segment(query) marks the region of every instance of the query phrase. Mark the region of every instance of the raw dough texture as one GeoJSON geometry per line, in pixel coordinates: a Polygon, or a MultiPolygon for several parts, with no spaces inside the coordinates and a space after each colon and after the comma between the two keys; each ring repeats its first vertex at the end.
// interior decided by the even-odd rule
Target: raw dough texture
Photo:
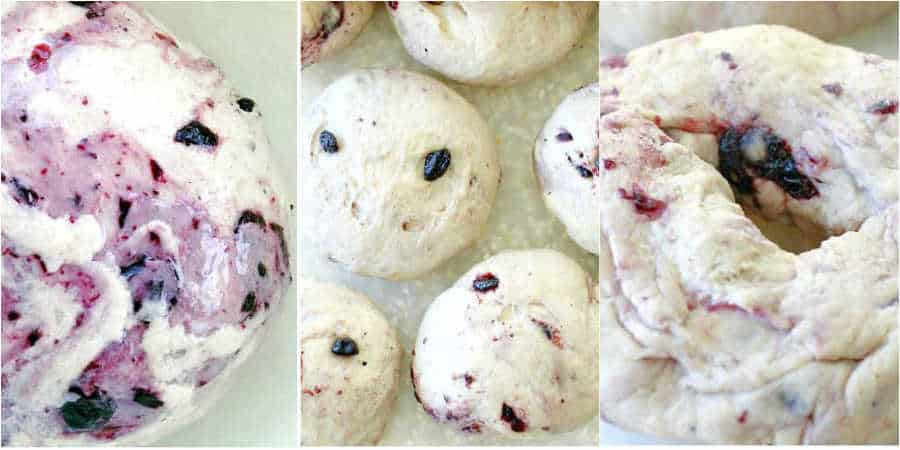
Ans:
{"type": "Polygon", "coordinates": [[[141,10],[125,4],[96,2],[85,6],[62,3],[20,3],[7,9],[2,17],[2,185],[0,191],[2,227],[2,444],[12,445],[146,444],[199,416],[223,388],[232,369],[254,351],[262,326],[275,310],[290,280],[287,207],[255,103],[238,95],[214,64],[189,44],[176,39],[141,10]]]}
{"type": "Polygon", "coordinates": [[[475,266],[432,303],[422,321],[416,341],[411,375],[417,398],[423,409],[437,421],[447,423],[463,432],[512,434],[557,433],[574,429],[596,415],[598,386],[598,308],[595,284],[591,277],[567,256],[552,250],[521,250],[501,253],[475,266]]]}
{"type": "Polygon", "coordinates": [[[388,2],[388,10],[407,51],[414,59],[449,78],[465,83],[483,85],[507,85],[519,82],[563,59],[566,54],[577,45],[589,20],[594,18],[595,2],[448,2],[388,2]]]}
{"type": "Polygon", "coordinates": [[[345,75],[328,86],[315,102],[302,122],[300,165],[302,174],[304,219],[303,229],[311,242],[316,242],[325,260],[339,263],[355,273],[391,279],[411,279],[426,273],[474,242],[481,234],[490,213],[499,183],[500,171],[494,136],[481,116],[466,100],[436,80],[414,72],[395,70],[358,70],[345,75]]]}
{"type": "Polygon", "coordinates": [[[300,324],[301,334],[302,433],[301,444],[307,446],[373,445],[378,442],[391,415],[398,389],[400,368],[403,352],[395,330],[370,299],[361,294],[336,285],[303,280],[301,284],[302,319],[300,324]],[[357,354],[337,354],[332,351],[336,340],[351,338],[357,354]]]}
{"type": "Polygon", "coordinates": [[[898,7],[896,2],[848,2],[617,2],[604,2],[600,8],[600,32],[603,45],[621,51],[626,51],[664,39],[695,31],[710,31],[739,26],[757,24],[782,25],[800,30],[823,39],[829,39],[847,33],[887,15],[898,7]]]}

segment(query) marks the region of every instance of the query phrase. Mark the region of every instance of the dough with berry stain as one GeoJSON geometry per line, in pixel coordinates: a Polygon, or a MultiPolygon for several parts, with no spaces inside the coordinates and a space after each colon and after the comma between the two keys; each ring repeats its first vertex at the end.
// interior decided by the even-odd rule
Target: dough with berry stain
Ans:
{"type": "Polygon", "coordinates": [[[304,280],[301,283],[301,343],[302,425],[301,444],[310,446],[375,445],[379,440],[390,418],[398,389],[400,368],[403,352],[394,328],[370,299],[359,293],[336,285],[304,280]],[[333,351],[336,341],[341,341],[341,345],[333,351]],[[352,347],[348,347],[348,339],[352,341],[352,347]]]}
{"type": "Polygon", "coordinates": [[[302,38],[301,45],[301,62],[303,66],[311,65],[349,46],[352,41],[361,33],[372,16],[374,9],[374,2],[314,1],[304,1],[301,5],[302,38]]]}
{"type": "Polygon", "coordinates": [[[322,260],[338,263],[354,273],[390,279],[412,279],[427,273],[478,239],[489,217],[499,184],[500,170],[494,135],[474,107],[452,90],[432,78],[411,71],[374,69],[353,71],[329,85],[310,108],[302,123],[300,157],[305,241],[313,243],[322,260]]]}
{"type": "Polygon", "coordinates": [[[425,314],[416,337],[411,376],[417,398],[424,410],[436,420],[463,432],[520,435],[565,432],[576,428],[596,415],[598,402],[598,306],[593,278],[567,256],[552,250],[536,249],[504,252],[477,264],[432,303],[425,314]]]}
{"type": "Polygon", "coordinates": [[[577,90],[565,98],[549,118],[536,141],[534,152],[534,168],[542,190],[544,200],[548,208],[565,226],[568,233],[583,249],[596,254],[598,250],[598,218],[596,212],[596,190],[594,178],[599,169],[598,151],[599,89],[595,83],[577,90]]]}
{"type": "Polygon", "coordinates": [[[419,62],[451,79],[468,84],[500,86],[517,83],[562,60],[569,51],[576,47],[587,24],[593,18],[597,5],[591,2],[448,2],[387,2],[388,11],[407,52],[419,62]]]}

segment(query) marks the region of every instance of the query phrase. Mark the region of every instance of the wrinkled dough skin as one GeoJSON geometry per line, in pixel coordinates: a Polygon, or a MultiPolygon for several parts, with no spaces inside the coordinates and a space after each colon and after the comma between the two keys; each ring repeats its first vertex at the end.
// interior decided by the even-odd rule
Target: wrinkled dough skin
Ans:
{"type": "Polygon", "coordinates": [[[755,24],[783,25],[797,29],[826,40],[849,32],[890,14],[898,6],[893,2],[810,2],[796,3],[760,2],[711,2],[707,3],[661,2],[604,2],[600,17],[601,43],[615,49],[626,51],[664,39],[695,31],[712,31],[720,29],[755,24]]]}
{"type": "Polygon", "coordinates": [[[11,445],[148,444],[201,415],[222,392],[232,370],[254,351],[265,322],[272,317],[290,281],[287,199],[273,168],[258,108],[251,100],[241,98],[211,61],[187,43],[176,40],[138,8],[118,3],[94,3],[85,7],[63,2],[15,4],[3,14],[2,117],[2,184],[0,188],[2,219],[2,444],[11,445]],[[97,407],[80,416],[72,413],[87,402],[97,407]]]}
{"type": "Polygon", "coordinates": [[[475,108],[462,97],[436,80],[414,72],[398,70],[358,70],[345,75],[328,86],[311,107],[302,123],[300,165],[305,220],[303,231],[323,261],[338,263],[355,273],[389,279],[412,279],[427,273],[479,238],[490,214],[499,185],[500,168],[494,135],[475,108]],[[425,175],[429,155],[443,150],[450,156],[446,170],[429,181],[425,175]]]}
{"type": "Polygon", "coordinates": [[[490,433],[510,436],[565,432],[574,429],[597,414],[597,314],[596,285],[590,276],[568,257],[553,250],[522,250],[501,253],[476,265],[430,305],[420,326],[415,345],[411,375],[416,397],[423,409],[437,421],[467,433],[490,433]]]}
{"type": "Polygon", "coordinates": [[[599,246],[597,230],[599,226],[595,209],[596,195],[595,175],[600,170],[598,156],[598,130],[599,112],[598,108],[599,96],[598,84],[594,83],[577,90],[565,98],[545,124],[535,143],[534,156],[534,171],[541,185],[545,204],[565,226],[572,239],[588,252],[597,254],[599,246]]]}
{"type": "Polygon", "coordinates": [[[301,287],[302,317],[301,322],[301,343],[302,425],[301,444],[310,446],[375,445],[382,436],[385,426],[392,416],[392,410],[398,390],[401,363],[403,352],[395,330],[371,300],[363,295],[339,286],[306,280],[302,280],[301,287]],[[350,337],[357,345],[359,354],[341,357],[332,353],[331,348],[336,339],[350,337]]]}
{"type": "Polygon", "coordinates": [[[559,61],[578,44],[585,27],[593,16],[596,4],[589,2],[448,2],[436,4],[429,2],[389,2],[388,11],[406,50],[414,59],[449,78],[463,83],[494,86],[510,85],[524,80],[559,61]]]}
{"type": "Polygon", "coordinates": [[[895,62],[875,59],[878,70],[855,67],[853,79],[846,78],[841,103],[826,101],[813,90],[848,64],[862,65],[871,57],[824,44],[793,31],[775,27],[747,27],[705,35],[694,34],[635,51],[601,73],[600,158],[616,161],[615,167],[599,173],[601,345],[601,415],[615,424],[638,431],[695,441],[729,443],[895,443],[897,439],[897,283],[896,114],[870,114],[864,105],[879,98],[895,98],[895,62]],[[791,200],[814,224],[841,200],[855,212],[840,223],[822,220],[833,235],[818,248],[798,255],[786,252],[765,238],[736,203],[732,188],[717,168],[697,155],[707,155],[690,131],[717,132],[713,129],[684,127],[686,117],[740,122],[755,114],[797,150],[802,147],[814,157],[829,157],[831,169],[815,172],[815,177],[834,183],[851,178],[851,193],[837,191],[845,186],[815,181],[819,195],[807,200],[791,200]],[[715,61],[724,50],[760,84],[775,70],[790,71],[803,64],[803,75],[767,85],[750,83],[735,73],[692,69],[715,61]],[[806,142],[800,123],[826,134],[816,148],[806,142]],[[789,107],[777,97],[790,97],[794,116],[767,108],[789,107]],[[766,54],[774,66],[759,67],[755,53],[766,54]],[[716,95],[707,97],[702,83],[714,83],[716,95]],[[832,149],[825,142],[857,143],[832,149]],[[762,97],[757,105],[749,94],[758,91],[762,97]],[[684,65],[668,58],[673,52],[684,65]],[[843,122],[828,121],[839,114],[843,122]]]}
{"type": "Polygon", "coordinates": [[[303,1],[301,7],[301,22],[302,26],[301,47],[301,63],[304,67],[315,63],[349,46],[352,42],[363,30],[373,14],[375,2],[308,1],[303,1]]]}

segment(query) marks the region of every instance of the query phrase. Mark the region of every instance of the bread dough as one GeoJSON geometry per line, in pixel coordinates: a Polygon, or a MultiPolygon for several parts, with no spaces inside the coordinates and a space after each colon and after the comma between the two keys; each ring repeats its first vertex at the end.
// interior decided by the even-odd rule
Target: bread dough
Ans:
{"type": "Polygon", "coordinates": [[[463,98],[439,82],[418,73],[398,70],[357,70],[346,75],[329,85],[310,108],[302,123],[300,160],[303,186],[304,230],[309,242],[315,242],[324,260],[340,263],[352,272],[390,279],[409,279],[425,274],[475,241],[480,235],[489,216],[499,184],[500,168],[493,134],[476,110],[463,98]]]}
{"type": "Polygon", "coordinates": [[[558,433],[574,429],[597,414],[598,360],[596,286],[592,278],[567,256],[552,250],[522,250],[501,253],[476,265],[430,305],[421,323],[416,341],[411,375],[417,398],[424,410],[437,421],[447,423],[463,432],[513,434],[558,433]]]}
{"type": "Polygon", "coordinates": [[[601,414],[618,426],[658,435],[716,443],[897,443],[897,173],[896,62],[826,44],[801,33],[781,27],[755,26],[680,37],[632,52],[601,71],[600,158],[616,162],[597,176],[601,245],[600,263],[601,307],[601,414]],[[832,237],[813,250],[799,254],[786,252],[764,237],[736,203],[733,192],[750,201],[744,206],[824,229],[832,237]]]}
{"type": "Polygon", "coordinates": [[[578,45],[582,32],[596,9],[596,4],[591,2],[388,2],[388,11],[406,50],[414,59],[449,78],[468,84],[491,85],[507,85],[517,83],[558,62],[572,49],[578,45]]]}
{"type": "Polygon", "coordinates": [[[400,365],[403,353],[395,330],[370,299],[359,293],[334,285],[304,280],[301,284],[302,319],[300,324],[301,334],[302,433],[300,445],[309,446],[373,445],[378,442],[390,418],[399,383],[400,365]],[[344,351],[337,354],[333,352],[335,341],[350,338],[357,353],[344,351]]]}
{"type": "Polygon", "coordinates": [[[546,123],[535,144],[535,172],[541,185],[546,206],[564,223],[570,236],[585,250],[596,254],[598,250],[598,218],[596,214],[596,191],[594,176],[599,171],[598,148],[599,92],[597,82],[577,90],[565,98],[546,123]]]}
{"type": "Polygon", "coordinates": [[[302,1],[301,6],[302,37],[301,46],[301,62],[303,66],[313,64],[346,47],[360,34],[370,19],[374,9],[374,2],[314,1],[302,1]]]}
{"type": "Polygon", "coordinates": [[[897,3],[891,2],[736,2],[603,2],[600,14],[601,41],[603,45],[620,52],[629,50],[664,39],[695,31],[710,31],[739,26],[756,24],[784,25],[824,39],[830,39],[852,31],[888,15],[897,9],[897,3]]]}
{"type": "Polygon", "coordinates": [[[22,446],[108,444],[145,445],[197,417],[220,392],[232,369],[254,351],[263,324],[270,318],[290,281],[287,197],[272,165],[258,107],[231,87],[214,64],[188,43],[179,41],[138,8],[119,3],[29,3],[8,4],[3,15],[2,156],[2,342],[2,444],[22,446]]]}

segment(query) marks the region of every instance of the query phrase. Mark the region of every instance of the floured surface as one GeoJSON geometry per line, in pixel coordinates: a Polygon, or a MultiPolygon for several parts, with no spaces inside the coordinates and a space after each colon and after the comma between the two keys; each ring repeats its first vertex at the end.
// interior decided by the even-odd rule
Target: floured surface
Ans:
{"type": "MultiPolygon", "coordinates": [[[[314,259],[312,251],[302,251],[301,272],[306,277],[338,283],[364,292],[374,300],[398,329],[405,353],[402,369],[408,370],[410,353],[422,316],[432,301],[475,264],[503,250],[546,247],[558,250],[574,258],[584,270],[592,274],[597,272],[596,257],[584,251],[569,238],[564,228],[545,207],[532,166],[534,141],[549,116],[567,94],[597,79],[598,51],[597,28],[593,19],[579,46],[560,63],[527,82],[504,88],[478,88],[447,81],[413,61],[406,53],[383,8],[379,7],[368,27],[349,49],[302,71],[301,106],[304,113],[327,84],[349,71],[358,68],[401,68],[419,71],[438,78],[475,105],[497,136],[502,170],[502,181],[486,232],[479,242],[430,274],[412,282],[391,282],[352,275],[326,262],[314,259]]],[[[409,377],[402,375],[400,391],[392,423],[388,427],[382,445],[482,445],[502,442],[480,440],[435,423],[415,401],[409,377]]],[[[570,433],[542,436],[532,440],[506,440],[503,444],[562,445],[596,445],[598,437],[598,422],[596,418],[590,423],[570,433]]],[[[305,239],[300,246],[315,245],[305,239]]]]}
{"type": "MultiPolygon", "coordinates": [[[[850,46],[857,49],[876,53],[886,57],[895,59],[897,57],[896,36],[897,31],[896,24],[896,14],[880,21],[871,27],[853,34],[836,39],[835,42],[844,45],[850,46]]],[[[601,426],[602,440],[603,444],[615,444],[666,443],[671,441],[653,438],[638,434],[626,432],[605,422],[601,426]]],[[[789,231],[781,230],[763,229],[767,236],[781,242],[790,238],[784,237],[780,238],[776,235],[789,233],[789,231]]],[[[815,241],[797,246],[804,249],[816,247],[815,241]]],[[[606,52],[603,56],[609,56],[606,52]]]]}

